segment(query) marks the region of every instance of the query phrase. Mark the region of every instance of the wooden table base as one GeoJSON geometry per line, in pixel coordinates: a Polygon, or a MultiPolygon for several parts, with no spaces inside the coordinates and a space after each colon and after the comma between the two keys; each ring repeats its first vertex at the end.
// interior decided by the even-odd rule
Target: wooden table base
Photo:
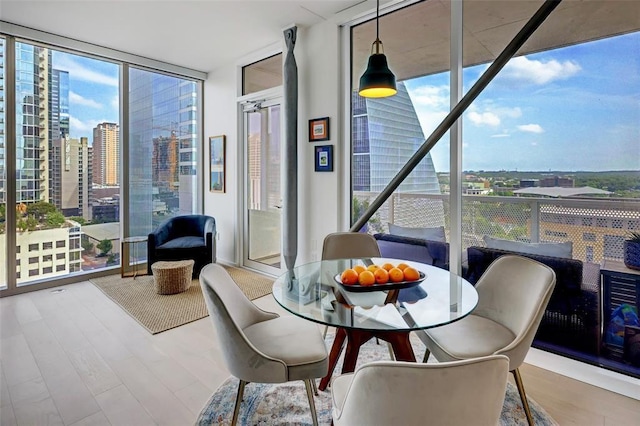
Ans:
{"type": "Polygon", "coordinates": [[[329,356],[329,370],[327,376],[322,379],[320,383],[319,390],[325,390],[329,383],[346,339],[347,343],[345,355],[342,369],[342,373],[349,373],[354,371],[360,348],[364,344],[372,338],[377,338],[386,341],[390,343],[397,361],[405,361],[414,362],[416,361],[414,352],[410,342],[410,332],[396,331],[374,331],[337,328],[336,335],[329,356]]]}

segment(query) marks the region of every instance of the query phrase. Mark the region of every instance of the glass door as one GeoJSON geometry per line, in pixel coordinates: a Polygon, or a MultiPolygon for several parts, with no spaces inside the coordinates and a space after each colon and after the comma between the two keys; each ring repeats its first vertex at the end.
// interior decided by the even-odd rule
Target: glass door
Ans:
{"type": "Polygon", "coordinates": [[[282,208],[281,173],[281,99],[251,103],[244,107],[245,184],[243,265],[274,275],[280,274],[282,246],[282,228],[281,224],[282,208]]]}

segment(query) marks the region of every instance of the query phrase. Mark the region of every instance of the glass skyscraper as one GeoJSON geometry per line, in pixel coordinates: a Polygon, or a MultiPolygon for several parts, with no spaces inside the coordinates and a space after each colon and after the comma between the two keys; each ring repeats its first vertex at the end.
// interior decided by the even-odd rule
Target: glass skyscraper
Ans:
{"type": "MultiPolygon", "coordinates": [[[[398,92],[395,96],[381,99],[360,97],[356,92],[353,96],[353,166],[352,173],[354,191],[373,192],[381,192],[391,180],[423,143],[425,139],[420,123],[404,83],[397,83],[398,92]]],[[[431,155],[429,153],[396,190],[402,193],[441,193],[431,155]]]]}

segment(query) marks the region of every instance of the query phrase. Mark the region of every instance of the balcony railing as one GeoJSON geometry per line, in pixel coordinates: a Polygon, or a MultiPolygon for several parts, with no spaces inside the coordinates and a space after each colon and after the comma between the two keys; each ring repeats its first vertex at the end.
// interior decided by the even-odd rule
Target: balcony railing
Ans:
{"type": "MultiPolygon", "coordinates": [[[[483,236],[530,242],[562,242],[571,241],[573,245],[573,258],[584,261],[600,263],[604,260],[623,260],[623,240],[629,232],[640,230],[640,200],[630,199],[584,199],[580,198],[570,199],[464,195],[462,206],[462,249],[477,245],[484,246],[483,236]]],[[[444,226],[449,239],[449,194],[394,193],[368,222],[368,233],[388,232],[388,223],[394,223],[401,226],[420,227],[444,226]]],[[[378,193],[368,192],[354,192],[354,198],[366,203],[374,200],[378,193]]]]}

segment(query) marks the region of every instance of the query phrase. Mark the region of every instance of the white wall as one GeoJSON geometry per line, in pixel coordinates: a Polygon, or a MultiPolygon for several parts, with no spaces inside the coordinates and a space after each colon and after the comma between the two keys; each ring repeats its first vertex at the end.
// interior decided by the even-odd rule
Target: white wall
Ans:
{"type": "MultiPolygon", "coordinates": [[[[342,204],[340,200],[342,176],[346,167],[339,156],[346,139],[341,136],[342,123],[339,114],[340,99],[339,28],[335,23],[326,21],[309,28],[298,28],[296,46],[294,50],[298,67],[299,86],[298,163],[298,213],[299,235],[297,264],[319,259],[323,239],[326,234],[340,230],[342,204]],[[314,172],[314,145],[334,144],[334,172],[314,172]],[[330,116],[330,141],[308,143],[308,120],[313,118],[330,116]]],[[[205,131],[204,173],[205,177],[204,212],[216,218],[219,237],[217,255],[222,262],[240,263],[241,220],[242,214],[238,207],[241,201],[242,185],[238,164],[241,158],[242,134],[238,133],[240,116],[237,101],[239,82],[238,64],[232,64],[210,73],[204,87],[205,131]],[[225,134],[227,138],[226,179],[226,193],[209,193],[208,137],[225,134]]],[[[250,63],[256,60],[254,55],[244,63],[250,63]]]]}
{"type": "Polygon", "coordinates": [[[213,216],[216,220],[216,226],[219,238],[217,242],[217,259],[226,262],[236,262],[236,253],[241,236],[238,232],[239,227],[237,222],[238,186],[238,178],[239,140],[237,123],[238,113],[236,99],[236,66],[231,66],[222,68],[210,73],[204,85],[204,130],[205,142],[203,171],[204,177],[204,213],[213,216]],[[215,193],[209,192],[210,184],[209,153],[209,137],[226,134],[226,193],[215,193]]]}

